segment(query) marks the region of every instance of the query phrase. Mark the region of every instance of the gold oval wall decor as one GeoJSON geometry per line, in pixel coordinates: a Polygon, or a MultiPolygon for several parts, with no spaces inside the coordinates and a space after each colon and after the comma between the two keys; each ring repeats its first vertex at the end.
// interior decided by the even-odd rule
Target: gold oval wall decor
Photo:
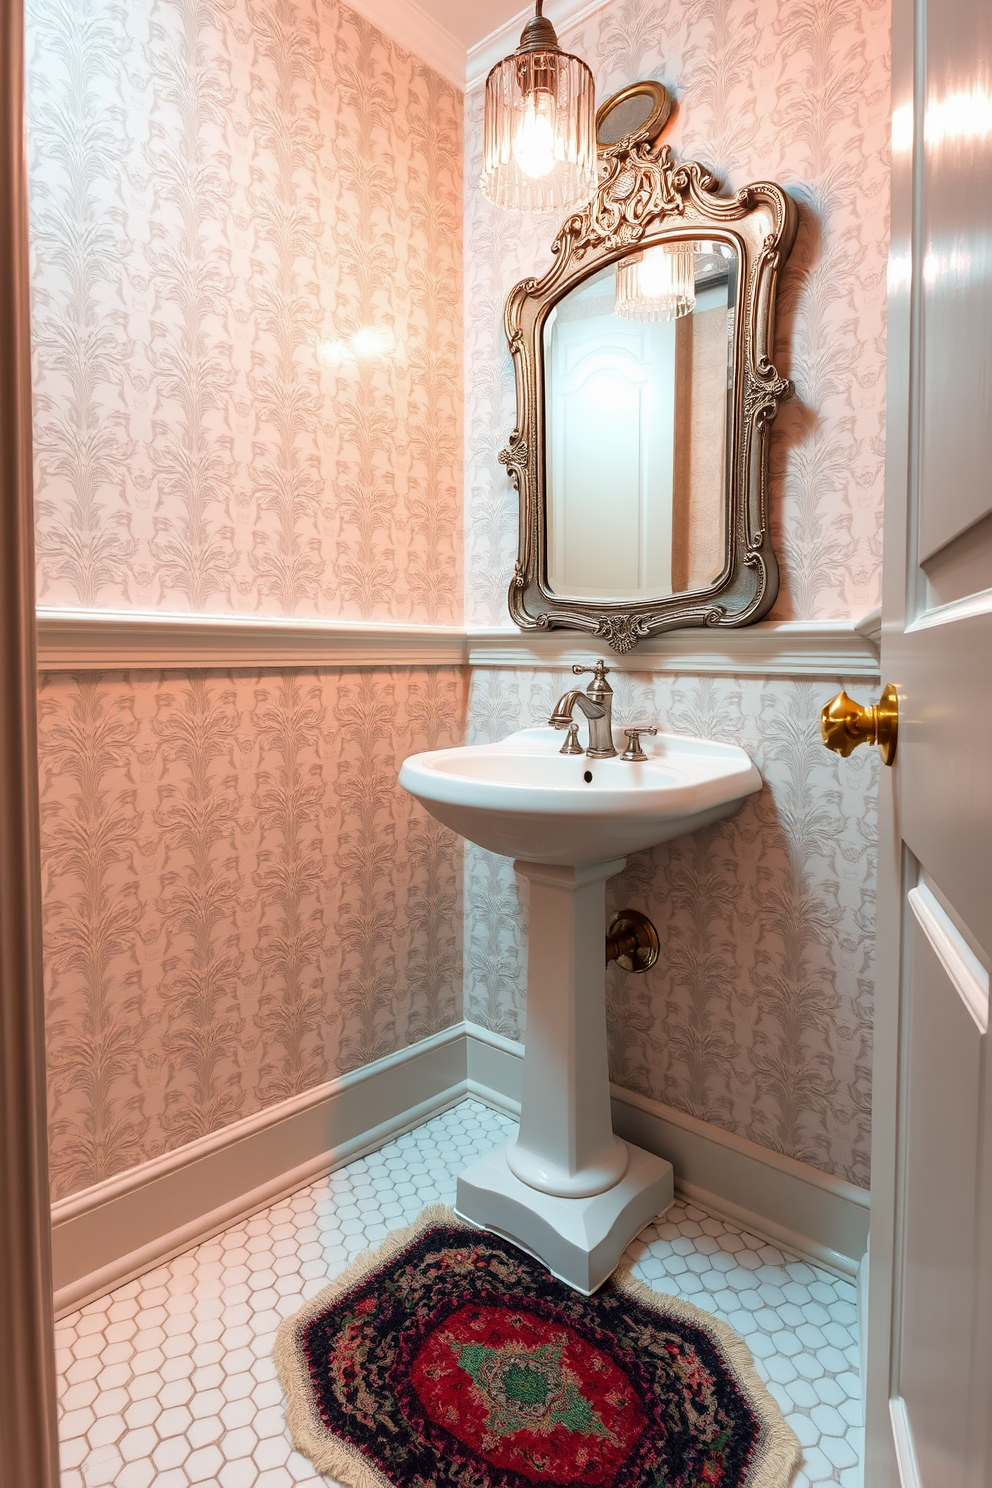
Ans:
{"type": "Polygon", "coordinates": [[[652,143],[660,135],[672,112],[672,100],[663,85],[652,80],[644,80],[628,86],[608,98],[598,109],[596,115],[596,134],[599,151],[614,147],[624,141],[652,143]]]}

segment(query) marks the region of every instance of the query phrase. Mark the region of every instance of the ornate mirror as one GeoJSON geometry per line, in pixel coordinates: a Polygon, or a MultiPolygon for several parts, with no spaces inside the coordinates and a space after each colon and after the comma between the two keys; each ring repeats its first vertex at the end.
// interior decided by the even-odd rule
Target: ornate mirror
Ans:
{"type": "Polygon", "coordinates": [[[615,651],[627,651],[643,637],[686,625],[741,626],[766,615],[777,594],[777,567],[768,528],[766,479],[768,424],[791,387],[770,360],[778,274],[796,235],[796,208],[780,187],[756,183],[728,198],[717,195],[717,182],[697,163],[672,164],[667,146],[654,145],[671,111],[668,96],[658,83],[637,83],[605,102],[597,116],[601,183],[590,207],[567,218],[553,243],[554,265],[542,279],[525,279],[509,294],[503,319],[516,374],[517,425],[500,457],[520,495],[520,547],[509,599],[511,614],[521,628],[571,628],[605,636],[615,651]]]}

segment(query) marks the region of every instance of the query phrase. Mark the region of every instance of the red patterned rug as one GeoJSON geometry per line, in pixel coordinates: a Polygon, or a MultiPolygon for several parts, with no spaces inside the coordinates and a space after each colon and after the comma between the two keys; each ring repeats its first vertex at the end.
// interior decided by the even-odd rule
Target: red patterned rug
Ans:
{"type": "Polygon", "coordinates": [[[378,1251],[364,1256],[280,1328],[275,1357],[287,1399],[287,1414],[294,1445],[322,1471],[352,1488],[527,1488],[540,1484],[597,1488],[787,1488],[799,1459],[799,1443],[755,1371],[749,1350],[730,1328],[685,1302],[655,1292],[621,1272],[591,1298],[575,1293],[503,1238],[470,1228],[446,1208],[432,1208],[412,1228],[390,1236],[378,1251]]]}

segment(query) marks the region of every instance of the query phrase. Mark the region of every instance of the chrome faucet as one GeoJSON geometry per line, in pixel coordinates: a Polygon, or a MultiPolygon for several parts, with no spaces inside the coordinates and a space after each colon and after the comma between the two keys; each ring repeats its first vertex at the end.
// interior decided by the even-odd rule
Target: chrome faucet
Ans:
{"type": "Polygon", "coordinates": [[[593,668],[573,665],[572,672],[577,675],[592,671],[592,679],[586,691],[570,690],[559,699],[549,722],[555,728],[568,729],[569,733],[561,752],[571,754],[582,751],[576,748],[576,726],[572,714],[577,704],[588,721],[589,743],[585,753],[591,758],[608,758],[616,755],[612,733],[612,712],[613,690],[605,679],[608,669],[600,659],[593,668]]]}

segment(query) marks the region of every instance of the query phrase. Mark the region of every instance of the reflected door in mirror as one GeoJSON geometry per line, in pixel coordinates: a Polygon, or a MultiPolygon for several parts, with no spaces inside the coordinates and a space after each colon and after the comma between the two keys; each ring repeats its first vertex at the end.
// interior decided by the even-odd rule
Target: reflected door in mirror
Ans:
{"type": "Polygon", "coordinates": [[[650,300],[642,320],[637,299],[622,295],[618,314],[618,265],[614,262],[580,282],[549,311],[543,334],[546,405],[548,588],[558,597],[628,601],[649,600],[708,587],[719,578],[726,564],[726,466],[729,358],[736,287],[736,260],[723,245],[695,241],[689,254],[689,280],[677,302],[690,310],[672,319],[656,319],[658,299],[650,300]]]}

